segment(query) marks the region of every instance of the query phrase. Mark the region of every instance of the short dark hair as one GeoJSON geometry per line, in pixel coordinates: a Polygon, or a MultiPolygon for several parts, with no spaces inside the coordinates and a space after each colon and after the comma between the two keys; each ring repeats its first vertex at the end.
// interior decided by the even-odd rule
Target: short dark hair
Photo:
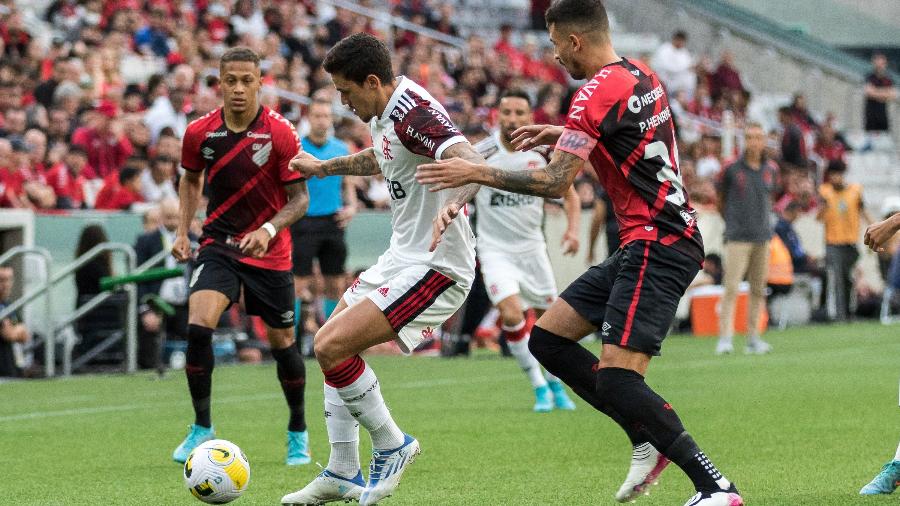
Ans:
{"type": "Polygon", "coordinates": [[[835,159],[830,161],[827,166],[825,172],[826,174],[837,173],[845,173],[847,169],[846,163],[839,159],[835,159]]]}
{"type": "Polygon", "coordinates": [[[688,37],[687,33],[682,30],[678,30],[673,33],[673,38],[676,39],[680,39],[686,41],[687,41],[688,37]]]}
{"type": "Polygon", "coordinates": [[[545,13],[545,20],[548,27],[552,24],[577,24],[585,29],[598,30],[609,33],[609,22],[606,10],[601,0],[554,0],[545,13]]]}
{"type": "Polygon", "coordinates": [[[389,83],[394,79],[390,54],[384,43],[370,34],[364,33],[356,33],[343,39],[328,51],[322,64],[324,69],[330,74],[337,74],[358,84],[362,84],[369,75],[374,75],[380,79],[382,83],[389,83]]]}
{"type": "Polygon", "coordinates": [[[66,155],[70,155],[76,154],[87,157],[87,151],[83,146],[76,144],[69,146],[66,155]]]}
{"type": "Polygon", "coordinates": [[[498,103],[499,105],[499,101],[505,98],[520,98],[525,100],[530,108],[533,107],[532,101],[530,96],[524,90],[516,88],[511,88],[503,92],[500,96],[498,103]]]}
{"type": "Polygon", "coordinates": [[[135,178],[139,177],[141,173],[140,169],[135,168],[126,166],[119,173],[119,184],[123,185],[135,178]]]}
{"type": "Polygon", "coordinates": [[[256,67],[260,67],[260,59],[256,52],[249,48],[248,47],[237,47],[232,47],[225,52],[220,59],[220,67],[230,62],[252,62],[256,67]]]}

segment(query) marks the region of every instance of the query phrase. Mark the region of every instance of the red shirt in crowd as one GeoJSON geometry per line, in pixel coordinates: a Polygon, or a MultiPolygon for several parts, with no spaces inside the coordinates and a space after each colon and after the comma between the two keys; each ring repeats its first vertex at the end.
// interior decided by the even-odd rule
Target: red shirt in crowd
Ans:
{"type": "Polygon", "coordinates": [[[132,204],[143,201],[142,196],[128,187],[121,185],[118,180],[118,174],[113,174],[106,178],[104,185],[98,193],[95,202],[95,209],[104,210],[127,210],[132,204]]]}
{"type": "Polygon", "coordinates": [[[88,127],[80,127],[72,134],[72,144],[83,146],[87,153],[90,172],[85,169],[84,176],[88,179],[101,178],[106,179],[109,175],[118,173],[124,165],[129,156],[133,153],[133,148],[129,140],[124,136],[113,138],[101,136],[96,129],[88,127]]]}
{"type": "MultiPolygon", "coordinates": [[[[47,183],[54,191],[58,199],[67,199],[73,208],[80,208],[84,202],[84,186],[86,179],[82,174],[74,174],[67,165],[61,162],[55,165],[47,171],[46,175],[47,183]]],[[[85,165],[85,170],[89,167],[85,165]]]]}

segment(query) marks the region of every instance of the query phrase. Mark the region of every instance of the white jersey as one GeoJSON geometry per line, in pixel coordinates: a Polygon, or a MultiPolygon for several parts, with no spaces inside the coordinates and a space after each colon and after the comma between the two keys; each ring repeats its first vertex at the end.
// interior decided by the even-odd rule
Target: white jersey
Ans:
{"type": "Polygon", "coordinates": [[[466,214],[462,212],[449,226],[435,252],[429,252],[432,236],[433,221],[454,190],[431,192],[415,180],[417,166],[440,158],[446,148],[454,144],[467,141],[453,124],[446,111],[426,90],[402,75],[397,81],[397,86],[381,116],[371,119],[370,126],[375,155],[385,179],[391,199],[392,233],[389,250],[379,259],[379,265],[389,257],[392,264],[427,265],[445,274],[464,286],[470,286],[473,281],[475,260],[474,239],[466,214]]]}
{"type": "MultiPolygon", "coordinates": [[[[484,186],[476,196],[476,221],[478,248],[480,254],[486,251],[496,251],[517,254],[547,249],[542,229],[544,213],[544,198],[519,194],[484,186]]],[[[503,170],[512,171],[534,170],[545,167],[548,162],[548,155],[543,151],[534,150],[525,152],[509,151],[502,144],[499,131],[474,145],[490,166],[503,170]]]]}

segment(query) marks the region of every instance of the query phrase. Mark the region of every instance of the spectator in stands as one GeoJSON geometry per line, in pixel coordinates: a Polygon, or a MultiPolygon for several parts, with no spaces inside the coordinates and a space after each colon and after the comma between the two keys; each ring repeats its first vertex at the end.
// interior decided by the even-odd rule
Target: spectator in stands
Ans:
{"type": "Polygon", "coordinates": [[[816,259],[808,255],[793,226],[793,224],[801,214],[803,207],[799,202],[791,201],[786,205],[784,209],[780,214],[774,230],[776,235],[780,238],[790,253],[794,273],[806,273],[818,270],[816,259]]]}
{"type": "Polygon", "coordinates": [[[722,171],[719,183],[719,207],[725,222],[725,234],[724,277],[725,293],[721,303],[720,322],[720,335],[716,350],[717,354],[733,353],[734,311],[739,285],[746,275],[750,285],[749,320],[746,353],[763,354],[771,351],[771,346],[759,337],[760,319],[765,302],[769,253],[769,241],[772,235],[771,216],[772,200],[777,174],[777,166],[764,156],[766,136],[761,125],[753,123],[746,127],[744,152],[742,157],[722,171]]]}
{"type": "Polygon", "coordinates": [[[135,203],[144,201],[141,195],[141,171],[133,167],[126,167],[117,174],[112,175],[106,179],[104,185],[97,195],[95,203],[95,208],[99,210],[128,210],[135,203]]]}
{"type": "Polygon", "coordinates": [[[165,7],[160,4],[158,4],[151,9],[148,19],[148,24],[139,30],[134,35],[134,44],[138,50],[145,54],[153,54],[164,58],[168,56],[171,49],[169,41],[170,37],[169,23],[168,19],[169,15],[165,7]]]}
{"type": "Polygon", "coordinates": [[[800,93],[795,93],[791,105],[789,106],[794,119],[794,123],[803,131],[812,131],[817,129],[819,125],[812,116],[807,106],[805,94],[800,93]]]}
{"type": "Polygon", "coordinates": [[[720,154],[722,150],[720,137],[710,134],[705,134],[701,137],[699,157],[696,160],[695,170],[698,177],[703,178],[715,178],[720,172],[722,167],[721,163],[720,154]]]}
{"type": "Polygon", "coordinates": [[[887,57],[881,53],[875,53],[872,57],[873,72],[866,77],[865,94],[866,98],[865,109],[864,127],[867,132],[878,133],[886,132],[890,129],[887,103],[897,100],[897,91],[892,80],[887,73],[887,57]]]}
{"type": "Polygon", "coordinates": [[[48,142],[51,146],[58,143],[68,143],[73,126],[72,119],[68,112],[60,108],[51,108],[48,112],[48,125],[46,133],[48,138],[48,142]]]}
{"type": "Polygon", "coordinates": [[[47,136],[41,130],[35,129],[30,129],[25,132],[23,139],[24,142],[29,151],[28,156],[29,169],[38,175],[43,176],[49,168],[46,164],[47,162],[47,136]]]}
{"type": "Polygon", "coordinates": [[[805,169],[809,166],[806,156],[806,146],[803,134],[801,130],[796,124],[794,114],[789,106],[784,106],[778,109],[779,122],[782,128],[781,153],[781,161],[794,167],[805,169]]]}
{"type": "Polygon", "coordinates": [[[83,147],[76,145],[69,147],[61,162],[56,163],[47,173],[46,177],[48,184],[57,196],[57,209],[80,209],[85,207],[85,200],[84,189],[86,180],[83,174],[87,163],[87,154],[83,147]]]}
{"type": "Polygon", "coordinates": [[[819,187],[820,205],[817,218],[825,224],[827,289],[828,307],[833,309],[832,317],[838,321],[846,321],[850,314],[850,294],[853,287],[852,279],[854,268],[859,256],[857,245],[860,235],[860,224],[862,219],[869,223],[874,223],[864,206],[861,184],[847,184],[845,180],[846,165],[840,160],[830,162],[825,173],[825,182],[819,187]]]}
{"type": "Polygon", "coordinates": [[[69,76],[69,66],[67,58],[59,56],[53,61],[53,67],[51,76],[47,79],[41,82],[35,89],[33,94],[36,101],[48,109],[53,106],[54,93],[59,84],[69,76]]]}
{"type": "Polygon", "coordinates": [[[162,95],[156,98],[151,106],[144,115],[144,123],[149,127],[152,140],[156,140],[163,129],[167,127],[171,128],[178,138],[182,137],[188,123],[187,116],[184,111],[185,107],[185,91],[177,88],[171,88],[167,95],[162,95]]]}
{"type": "MultiPolygon", "coordinates": [[[[140,303],[140,339],[138,349],[138,364],[143,368],[155,367],[157,363],[158,340],[164,323],[168,339],[187,339],[187,279],[183,276],[138,285],[138,296],[140,303]],[[176,314],[169,317],[163,322],[162,315],[150,301],[153,296],[157,296],[175,308],[176,314]]],[[[139,236],[136,241],[135,248],[137,263],[141,265],[162,251],[170,251],[179,221],[179,206],[177,198],[167,198],[160,203],[159,208],[161,223],[158,227],[139,236]]],[[[170,254],[165,259],[154,267],[176,268],[177,263],[170,254]]],[[[196,241],[196,236],[190,236],[191,240],[196,241]]]]}
{"type": "Polygon", "coordinates": [[[814,148],[814,152],[821,160],[823,166],[827,166],[832,161],[836,160],[845,161],[845,155],[848,150],[844,143],[837,138],[837,133],[831,123],[827,122],[821,126],[818,134],[814,148]]]}
{"type": "Polygon", "coordinates": [[[683,92],[686,100],[690,100],[694,95],[697,82],[697,78],[694,68],[694,58],[686,46],[688,34],[680,29],[673,34],[671,40],[659,46],[651,59],[651,66],[666,87],[669,96],[675,96],[683,92]]]}
{"type": "MultiPolygon", "coordinates": [[[[22,372],[14,345],[27,343],[31,339],[31,335],[26,326],[22,321],[20,312],[16,312],[0,321],[0,377],[20,377],[22,372]]],[[[3,266],[0,270],[0,310],[4,309],[12,303],[11,299],[15,282],[15,273],[11,267],[3,266]]]]}
{"type": "Polygon", "coordinates": [[[720,63],[716,70],[710,77],[710,86],[711,96],[715,99],[727,95],[728,91],[735,90],[743,92],[745,88],[742,83],[740,75],[734,64],[734,58],[733,54],[729,49],[722,52],[720,63]]]}
{"type": "MultiPolygon", "coordinates": [[[[81,301],[100,293],[100,279],[112,275],[112,254],[108,251],[93,258],[75,272],[75,277],[78,300],[81,301]]],[[[83,229],[80,235],[74,257],[79,258],[98,244],[104,243],[109,241],[103,226],[99,224],[90,224],[83,229]]]]}
{"type": "Polygon", "coordinates": [[[105,179],[112,174],[116,174],[124,166],[126,161],[133,151],[132,145],[124,134],[122,123],[116,120],[117,112],[117,106],[112,101],[102,101],[95,111],[93,126],[85,126],[78,129],[72,134],[72,143],[82,146],[86,150],[90,167],[95,173],[85,175],[91,179],[97,177],[105,179]]]}
{"type": "Polygon", "coordinates": [[[175,160],[163,155],[154,158],[150,164],[150,170],[141,171],[141,193],[144,202],[149,202],[160,203],[166,199],[178,199],[178,194],[175,184],[176,164],[175,160]]]}

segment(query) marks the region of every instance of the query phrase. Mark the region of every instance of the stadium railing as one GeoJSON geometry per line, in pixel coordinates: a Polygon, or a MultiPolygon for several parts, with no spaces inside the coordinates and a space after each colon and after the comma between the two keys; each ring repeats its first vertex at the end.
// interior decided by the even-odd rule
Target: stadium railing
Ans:
{"type": "MultiPolygon", "coordinates": [[[[319,0],[325,3],[338,8],[342,8],[394,27],[413,32],[418,34],[455,47],[462,49],[466,48],[466,41],[462,38],[449,35],[411,22],[401,17],[393,15],[389,11],[375,9],[363,6],[356,3],[345,0],[319,0]]],[[[389,31],[386,35],[389,48],[393,46],[393,32],[389,31]]]]}

